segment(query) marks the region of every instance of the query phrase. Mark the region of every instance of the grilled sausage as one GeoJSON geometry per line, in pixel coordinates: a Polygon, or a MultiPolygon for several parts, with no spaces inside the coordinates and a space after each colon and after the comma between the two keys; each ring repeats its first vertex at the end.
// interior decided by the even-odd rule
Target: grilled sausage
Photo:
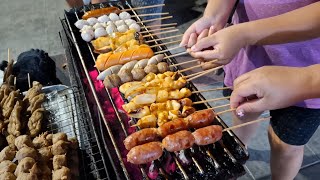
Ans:
{"type": "Polygon", "coordinates": [[[168,122],[159,127],[158,126],[158,131],[159,135],[163,138],[167,136],[168,135],[175,133],[182,130],[187,130],[188,128],[187,120],[186,122],[183,118],[179,118],[168,122]]]}
{"type": "Polygon", "coordinates": [[[196,112],[186,117],[186,119],[188,122],[190,128],[199,128],[204,127],[209,125],[213,122],[216,115],[215,114],[213,111],[214,110],[206,109],[208,110],[204,110],[196,112]]]}
{"type": "Polygon", "coordinates": [[[149,65],[147,65],[144,69],[144,70],[146,74],[153,73],[157,74],[158,73],[158,69],[157,65],[151,64],[149,65]]]}
{"type": "Polygon", "coordinates": [[[122,65],[117,65],[110,67],[102,72],[98,75],[97,80],[104,80],[106,76],[113,74],[117,74],[120,70],[122,67],[122,65]]]}
{"type": "Polygon", "coordinates": [[[121,81],[120,77],[116,74],[112,74],[107,76],[106,77],[103,82],[103,83],[105,87],[110,89],[116,87],[120,86],[122,82],[121,81]]]}
{"type": "Polygon", "coordinates": [[[193,146],[195,140],[191,132],[189,131],[184,130],[167,136],[162,140],[162,144],[165,149],[170,152],[178,151],[182,150],[187,149],[193,146]]]}
{"type": "Polygon", "coordinates": [[[102,8],[89,11],[85,13],[82,17],[82,19],[86,19],[85,20],[91,17],[97,17],[107,14],[113,13],[117,13],[117,14],[121,12],[121,10],[119,8],[115,7],[109,7],[105,8],[102,8]]]}
{"type": "Polygon", "coordinates": [[[150,142],[155,141],[158,139],[158,132],[156,128],[147,128],[139,131],[135,132],[127,137],[124,141],[125,148],[128,150],[129,150],[136,146],[150,142]]]}
{"type": "Polygon", "coordinates": [[[218,125],[212,125],[202,128],[198,129],[192,133],[195,139],[195,143],[198,145],[206,145],[214,143],[219,140],[221,139],[222,135],[222,127],[218,125]]]}
{"type": "Polygon", "coordinates": [[[153,56],[154,53],[150,47],[143,46],[133,50],[130,50],[122,52],[117,52],[115,53],[111,52],[103,54],[100,54],[97,58],[96,64],[96,68],[101,71],[102,71],[112,66],[121,64],[125,64],[131,61],[144,59],[153,56]]]}
{"type": "Polygon", "coordinates": [[[165,62],[161,62],[157,64],[158,69],[159,73],[163,73],[169,70],[169,67],[167,63],[165,62]]]}
{"type": "Polygon", "coordinates": [[[149,143],[137,146],[131,149],[127,155],[127,161],[133,164],[145,164],[154,160],[158,159],[162,156],[163,152],[162,146],[160,142],[151,142],[149,143]]]}
{"type": "Polygon", "coordinates": [[[120,84],[133,81],[133,77],[129,69],[123,69],[122,71],[121,69],[118,73],[119,78],[120,77],[122,83],[120,84]]]}
{"type": "Polygon", "coordinates": [[[139,81],[143,79],[146,75],[145,71],[141,68],[134,68],[133,70],[132,68],[131,74],[132,72],[133,79],[139,81]]]}

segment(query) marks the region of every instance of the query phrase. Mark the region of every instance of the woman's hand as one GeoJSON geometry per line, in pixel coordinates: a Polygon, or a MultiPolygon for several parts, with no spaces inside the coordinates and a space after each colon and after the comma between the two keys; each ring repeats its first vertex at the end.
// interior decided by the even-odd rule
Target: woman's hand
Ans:
{"type": "Polygon", "coordinates": [[[189,52],[192,56],[196,58],[203,59],[206,61],[214,59],[218,59],[217,64],[228,64],[232,59],[239,51],[242,48],[248,43],[246,42],[245,27],[244,22],[243,24],[235,25],[225,28],[207,37],[200,39],[196,44],[192,46],[189,52]]]}
{"type": "Polygon", "coordinates": [[[276,109],[283,108],[293,105],[298,102],[303,100],[308,99],[308,87],[313,87],[308,85],[312,80],[312,76],[306,68],[287,67],[279,66],[265,66],[247,73],[237,78],[234,82],[234,89],[230,99],[230,104],[231,108],[235,108],[238,115],[248,112],[261,112],[267,110],[272,110],[276,109]]]}

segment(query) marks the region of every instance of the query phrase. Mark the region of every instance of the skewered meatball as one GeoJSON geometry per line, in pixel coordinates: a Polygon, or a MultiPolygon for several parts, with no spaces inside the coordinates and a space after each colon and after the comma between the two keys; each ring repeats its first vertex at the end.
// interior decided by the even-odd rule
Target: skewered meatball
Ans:
{"type": "Polygon", "coordinates": [[[92,30],[85,30],[87,31],[83,31],[81,34],[82,39],[87,42],[90,42],[94,37],[94,31],[92,30]]]}
{"type": "Polygon", "coordinates": [[[140,68],[134,68],[133,70],[132,68],[131,74],[132,72],[133,79],[139,81],[143,79],[146,75],[146,71],[145,73],[144,69],[140,68]]]}
{"type": "Polygon", "coordinates": [[[52,143],[54,144],[60,140],[65,141],[67,141],[67,137],[66,133],[61,132],[59,133],[53,134],[52,139],[52,143]]]}
{"type": "Polygon", "coordinates": [[[14,174],[10,172],[5,172],[0,174],[0,179],[3,180],[16,180],[16,176],[14,176],[14,174]]]}
{"type": "Polygon", "coordinates": [[[103,28],[105,27],[101,24],[103,23],[96,23],[93,27],[94,29],[103,28]]]}
{"type": "Polygon", "coordinates": [[[87,21],[89,24],[90,25],[92,26],[98,22],[98,20],[96,18],[92,17],[90,18],[88,18],[87,21]]]}
{"type": "Polygon", "coordinates": [[[38,148],[46,147],[52,144],[52,134],[47,135],[49,134],[46,132],[34,138],[32,142],[35,148],[40,149],[38,148]],[[51,136],[51,140],[46,139],[48,138],[46,137],[51,136]]]}
{"type": "Polygon", "coordinates": [[[106,22],[110,21],[110,19],[107,15],[104,15],[100,16],[97,20],[101,23],[108,23],[106,22]]]}
{"type": "Polygon", "coordinates": [[[34,148],[28,147],[24,147],[22,148],[18,151],[16,155],[16,159],[19,161],[26,157],[30,157],[34,159],[37,159],[37,155],[38,155],[36,150],[34,148]]]}
{"type": "Polygon", "coordinates": [[[36,174],[32,173],[20,173],[16,180],[38,180],[38,178],[36,174]]]}
{"type": "Polygon", "coordinates": [[[62,167],[61,169],[57,170],[56,169],[53,173],[52,180],[62,180],[60,179],[66,180],[70,180],[71,178],[71,174],[70,169],[66,167],[62,167]]]}
{"type": "Polygon", "coordinates": [[[127,12],[121,12],[119,15],[120,19],[124,20],[132,18],[131,17],[131,15],[127,12]]]}
{"type": "Polygon", "coordinates": [[[95,37],[96,38],[108,35],[107,31],[104,29],[106,28],[100,27],[98,28],[94,31],[95,37]]]}
{"type": "Polygon", "coordinates": [[[27,135],[22,135],[18,136],[15,140],[15,145],[17,148],[19,150],[24,147],[33,147],[33,145],[29,136],[27,135]]]}
{"type": "Polygon", "coordinates": [[[124,83],[128,82],[133,81],[133,77],[131,73],[128,69],[125,69],[121,70],[118,74],[118,75],[120,78],[122,83],[124,83]]]}
{"type": "Polygon", "coordinates": [[[10,134],[10,136],[9,134],[6,138],[8,144],[11,148],[15,149],[15,136],[14,136],[10,134]]]}
{"type": "Polygon", "coordinates": [[[52,147],[52,154],[55,155],[59,155],[66,154],[68,149],[68,144],[70,143],[60,140],[59,141],[53,144],[52,147]]]}
{"type": "Polygon", "coordinates": [[[111,25],[107,25],[106,30],[106,32],[110,35],[115,32],[117,32],[117,27],[115,25],[109,24],[111,25]]]}
{"type": "Polygon", "coordinates": [[[115,21],[114,24],[118,27],[122,25],[126,25],[124,20],[117,20],[119,21],[115,21]]]}
{"type": "Polygon", "coordinates": [[[119,16],[115,13],[111,13],[110,12],[109,17],[111,21],[115,21],[120,20],[119,16]]]}
{"type": "Polygon", "coordinates": [[[161,62],[157,64],[157,66],[159,73],[163,73],[169,70],[169,67],[167,63],[165,62],[161,62]]]}
{"type": "Polygon", "coordinates": [[[31,168],[33,167],[36,162],[33,158],[29,157],[26,157],[22,159],[19,163],[15,170],[14,174],[17,176],[19,176],[20,173],[28,173],[31,168]]]}
{"type": "Polygon", "coordinates": [[[121,25],[117,27],[117,29],[118,31],[123,33],[127,31],[128,30],[128,26],[126,25],[121,25]]]}
{"type": "Polygon", "coordinates": [[[53,158],[53,169],[56,170],[60,169],[64,166],[67,166],[67,162],[66,155],[55,155],[53,158]]]}
{"type": "Polygon", "coordinates": [[[136,23],[136,21],[132,19],[126,19],[125,22],[127,25],[128,26],[129,26],[134,23],[136,23]]]}
{"type": "Polygon", "coordinates": [[[79,31],[82,32],[90,30],[94,31],[94,28],[93,27],[89,25],[87,25],[83,26],[83,28],[79,31]]]}
{"type": "Polygon", "coordinates": [[[145,73],[147,74],[152,73],[156,73],[154,74],[158,73],[158,69],[157,65],[151,64],[149,65],[147,65],[144,69],[145,73]]]}
{"type": "Polygon", "coordinates": [[[84,25],[89,25],[89,23],[85,20],[81,19],[79,20],[74,24],[78,29],[82,29],[84,25]]]}
{"type": "Polygon", "coordinates": [[[134,29],[136,32],[140,32],[141,28],[140,25],[139,25],[136,23],[132,23],[129,27],[129,29],[134,29]]]}
{"type": "Polygon", "coordinates": [[[15,170],[17,166],[16,164],[11,161],[7,160],[3,161],[0,163],[0,174],[4,173],[5,172],[9,172],[13,173],[15,170]]]}
{"type": "Polygon", "coordinates": [[[103,82],[103,84],[106,86],[104,87],[111,88],[117,87],[121,85],[121,81],[120,77],[116,74],[110,74],[112,75],[106,76],[106,77],[103,82]]]}
{"type": "Polygon", "coordinates": [[[40,159],[43,161],[49,161],[53,156],[51,150],[51,148],[49,147],[43,147],[39,149],[38,150],[38,151],[40,155],[40,159]]]}
{"type": "Polygon", "coordinates": [[[12,161],[14,158],[16,154],[16,151],[12,148],[8,146],[4,148],[0,153],[0,162],[5,161],[3,160],[8,160],[12,161]]]}

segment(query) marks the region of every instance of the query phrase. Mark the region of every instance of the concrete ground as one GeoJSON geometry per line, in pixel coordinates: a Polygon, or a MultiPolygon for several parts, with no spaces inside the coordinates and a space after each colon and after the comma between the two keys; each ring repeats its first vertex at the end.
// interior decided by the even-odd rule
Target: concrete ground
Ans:
{"type": "MultiPolygon", "coordinates": [[[[22,52],[33,48],[37,48],[45,50],[51,55],[59,59],[64,58],[64,51],[62,48],[58,33],[61,28],[59,20],[59,17],[63,17],[63,10],[66,8],[65,1],[39,0],[16,1],[2,0],[0,7],[0,16],[2,17],[0,20],[0,60],[7,59],[7,48],[10,48],[14,59],[22,52]]],[[[240,178],[241,180],[252,179],[270,179],[269,156],[270,149],[268,143],[266,130],[268,123],[266,122],[261,124],[257,134],[249,146],[250,158],[246,164],[247,174],[240,178]]],[[[318,130],[306,146],[304,157],[303,166],[296,178],[298,180],[319,179],[320,173],[320,164],[316,164],[320,161],[320,131],[318,130]]],[[[163,11],[169,11],[176,17],[172,21],[178,22],[181,33],[200,15],[204,7],[204,0],[192,1],[187,0],[183,9],[178,9],[177,3],[182,1],[170,1],[166,2],[168,8],[163,11]]],[[[211,74],[193,81],[199,89],[207,89],[221,86],[222,76],[218,76],[211,74]]],[[[208,99],[222,96],[221,92],[209,93],[204,93],[204,96],[208,99]]],[[[231,126],[231,118],[229,113],[221,117],[231,126]]],[[[191,57],[180,57],[177,61],[184,61],[191,57]]],[[[211,105],[225,104],[226,102],[220,101],[211,105]]]]}

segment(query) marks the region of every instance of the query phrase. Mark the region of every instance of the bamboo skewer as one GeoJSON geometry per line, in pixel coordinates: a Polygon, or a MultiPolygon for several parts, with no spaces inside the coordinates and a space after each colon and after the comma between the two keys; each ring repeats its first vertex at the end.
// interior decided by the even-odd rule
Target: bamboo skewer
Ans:
{"type": "Polygon", "coordinates": [[[168,45],[178,43],[182,41],[180,40],[175,40],[177,41],[164,42],[166,43],[158,44],[150,46],[152,48],[160,46],[168,45]]]}
{"type": "Polygon", "coordinates": [[[18,78],[14,77],[14,89],[16,89],[16,79],[18,78]]]}
{"type": "Polygon", "coordinates": [[[229,103],[227,104],[222,105],[209,108],[207,109],[213,109],[211,110],[225,107],[229,107],[231,105],[229,103]]]}
{"type": "Polygon", "coordinates": [[[178,56],[188,54],[188,52],[182,52],[180,53],[175,54],[168,56],[167,56],[162,59],[166,59],[178,56]]]}
{"type": "Polygon", "coordinates": [[[176,26],[178,24],[176,23],[168,23],[166,24],[161,24],[153,25],[145,26],[145,28],[149,28],[160,27],[172,26],[176,26]]]}
{"type": "Polygon", "coordinates": [[[173,16],[165,16],[167,17],[163,17],[151,19],[139,21],[136,22],[138,23],[145,23],[159,20],[163,20],[173,18],[173,16]]]}
{"type": "Polygon", "coordinates": [[[31,88],[31,84],[30,75],[31,74],[27,73],[28,78],[28,82],[29,90],[31,88]]]}
{"type": "MultiPolygon", "coordinates": [[[[161,15],[159,16],[164,15],[168,15],[169,13],[170,12],[165,12],[163,13],[155,13],[143,14],[137,15],[140,17],[153,16],[154,16],[161,15]]],[[[130,16],[133,17],[137,17],[134,15],[130,16]]]]}
{"type": "Polygon", "coordinates": [[[194,62],[197,62],[198,60],[199,59],[195,59],[193,60],[192,60],[180,63],[169,65],[169,67],[173,67],[186,64],[194,62]]]}
{"type": "Polygon", "coordinates": [[[140,33],[150,33],[156,31],[168,30],[175,29],[175,26],[170,26],[172,27],[161,28],[148,30],[144,31],[140,31],[140,33]]]}
{"type": "Polygon", "coordinates": [[[222,100],[229,99],[230,97],[231,96],[227,96],[225,97],[217,98],[206,100],[201,101],[193,102],[193,106],[195,104],[199,104],[208,102],[212,102],[222,100]]]}
{"type": "MultiPolygon", "coordinates": [[[[212,69],[208,69],[208,70],[198,72],[191,74],[190,74],[184,77],[189,78],[196,76],[197,75],[201,75],[202,74],[210,71],[210,73],[212,69]]],[[[218,69],[219,69],[219,68],[218,67],[218,69]]]]}
{"type": "Polygon", "coordinates": [[[237,109],[234,108],[232,109],[230,109],[222,111],[216,113],[216,115],[220,115],[225,113],[235,111],[237,109]]]}
{"type": "Polygon", "coordinates": [[[177,49],[181,48],[183,47],[178,46],[170,49],[168,49],[156,52],[153,54],[159,54],[163,53],[177,49]]]}
{"type": "Polygon", "coordinates": [[[219,69],[223,68],[225,66],[218,66],[220,67],[213,68],[206,71],[201,74],[200,74],[189,79],[186,81],[190,81],[200,77],[204,75],[219,69]]]}
{"type": "Polygon", "coordinates": [[[121,10],[123,11],[127,11],[136,10],[145,9],[159,7],[165,6],[165,4],[156,4],[158,5],[154,5],[139,7],[132,8],[126,9],[121,10]]]}
{"type": "Polygon", "coordinates": [[[180,72],[184,72],[189,70],[203,66],[205,64],[216,62],[219,60],[211,60],[213,61],[209,61],[203,64],[201,64],[187,68],[186,68],[182,70],[180,70],[180,72]]]}
{"type": "Polygon", "coordinates": [[[8,63],[10,60],[10,48],[8,48],[7,52],[8,50],[8,63]]]}
{"type": "Polygon", "coordinates": [[[178,34],[180,35],[176,35],[162,38],[155,39],[146,41],[144,42],[148,43],[157,41],[162,40],[170,39],[183,36],[183,34],[178,34]]]}
{"type": "Polygon", "coordinates": [[[180,31],[177,29],[173,29],[175,30],[170,30],[156,33],[145,35],[142,37],[144,38],[153,36],[158,35],[169,33],[174,32],[180,31]]]}
{"type": "Polygon", "coordinates": [[[193,91],[192,93],[196,93],[207,92],[221,90],[230,89],[233,87],[218,87],[220,88],[216,88],[204,90],[193,91]]]}
{"type": "Polygon", "coordinates": [[[223,132],[236,129],[238,128],[252,124],[261,122],[267,120],[271,119],[271,116],[263,118],[261,118],[245,123],[230,127],[222,130],[222,132],[223,132]]]}

